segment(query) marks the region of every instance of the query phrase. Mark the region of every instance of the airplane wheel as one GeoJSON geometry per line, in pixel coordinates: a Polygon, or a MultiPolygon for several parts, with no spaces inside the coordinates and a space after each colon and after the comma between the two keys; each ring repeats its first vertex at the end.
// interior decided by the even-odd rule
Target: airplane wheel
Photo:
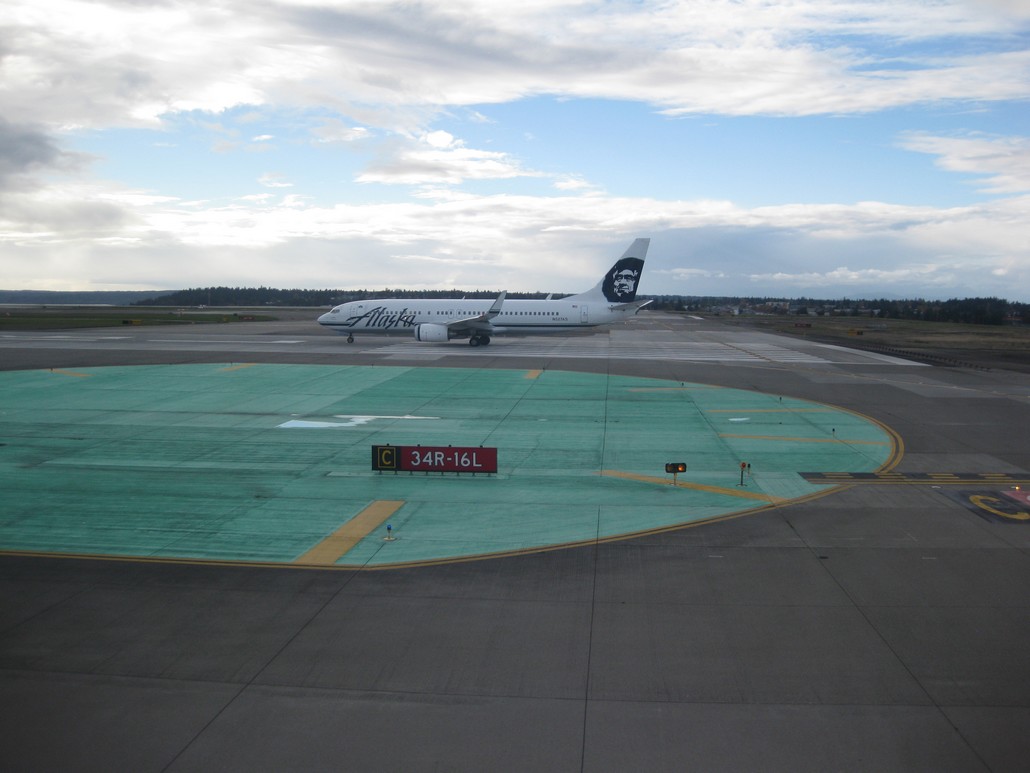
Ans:
{"type": "Polygon", "coordinates": [[[489,345],[491,340],[489,336],[482,336],[480,340],[481,345],[489,345]]]}
{"type": "Polygon", "coordinates": [[[351,344],[354,342],[354,338],[352,335],[348,335],[347,339],[347,343],[351,344]]]}
{"type": "Polygon", "coordinates": [[[472,336],[469,341],[469,345],[474,347],[480,345],[480,341],[479,337],[475,336],[472,336]]]}

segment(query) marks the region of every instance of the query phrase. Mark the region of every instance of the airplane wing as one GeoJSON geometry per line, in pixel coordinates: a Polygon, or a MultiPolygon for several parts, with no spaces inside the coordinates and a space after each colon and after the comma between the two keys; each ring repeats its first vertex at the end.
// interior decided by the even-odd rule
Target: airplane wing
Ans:
{"type": "Polygon", "coordinates": [[[457,320],[453,320],[445,323],[447,327],[456,330],[470,330],[491,331],[493,327],[490,321],[500,313],[501,307],[506,296],[506,291],[503,291],[487,311],[478,315],[457,320]]]}

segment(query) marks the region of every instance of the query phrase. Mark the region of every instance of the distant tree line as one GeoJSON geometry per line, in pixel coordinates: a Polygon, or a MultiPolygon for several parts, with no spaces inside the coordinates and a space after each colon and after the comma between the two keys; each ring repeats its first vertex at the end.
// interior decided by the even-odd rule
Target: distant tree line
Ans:
{"type": "MultiPolygon", "coordinates": [[[[918,299],[842,299],[684,296],[680,295],[641,296],[637,299],[652,299],[651,309],[662,310],[708,312],[733,309],[735,313],[792,314],[830,316],[854,316],[995,325],[1030,320],[1030,305],[996,298],[972,298],[937,301],[918,299]]],[[[316,290],[232,287],[208,287],[187,289],[137,301],[135,305],[174,306],[247,306],[327,307],[353,300],[391,298],[495,298],[501,291],[422,290],[388,289],[376,290],[316,290]]],[[[509,292],[507,297],[515,299],[543,299],[548,293],[509,292]]],[[[568,294],[555,293],[552,297],[561,298],[568,294]]]]}
{"type": "MultiPolygon", "coordinates": [[[[183,290],[140,301],[135,305],[178,306],[192,307],[201,306],[262,306],[313,307],[334,305],[353,300],[391,298],[496,298],[501,291],[421,290],[388,289],[376,290],[317,290],[229,287],[208,287],[183,290]]],[[[507,298],[538,299],[546,297],[547,293],[540,292],[534,293],[508,292],[507,298]]],[[[566,294],[553,294],[556,299],[566,294]]]]}
{"type": "Polygon", "coordinates": [[[211,306],[221,307],[230,306],[318,306],[331,305],[338,291],[330,290],[297,290],[263,287],[216,287],[194,288],[172,292],[153,298],[140,301],[135,305],[158,306],[179,306],[188,307],[211,306]]]}
{"type": "Polygon", "coordinates": [[[993,325],[1020,323],[1030,320],[1030,304],[1007,301],[996,297],[940,300],[908,299],[820,299],[803,297],[794,299],[745,297],[691,297],[662,296],[652,304],[652,308],[691,311],[717,311],[734,310],[741,313],[788,314],[826,316],[861,316],[885,319],[897,319],[993,325]]]}
{"type": "Polygon", "coordinates": [[[872,302],[880,312],[879,316],[886,318],[909,319],[942,322],[952,322],[993,325],[999,325],[1019,319],[1025,319],[1030,308],[1030,304],[1012,303],[996,297],[982,298],[950,299],[943,301],[888,301],[884,300],[872,302]]]}
{"type": "Polygon", "coordinates": [[[23,290],[12,291],[0,290],[0,303],[6,304],[71,305],[133,305],[145,300],[149,300],[167,293],[167,290],[136,291],[45,291],[23,290]]]}

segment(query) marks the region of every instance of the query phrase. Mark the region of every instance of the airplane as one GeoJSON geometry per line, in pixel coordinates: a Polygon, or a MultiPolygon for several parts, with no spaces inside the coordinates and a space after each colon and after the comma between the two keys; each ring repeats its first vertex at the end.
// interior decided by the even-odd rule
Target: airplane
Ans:
{"type": "Polygon", "coordinates": [[[616,323],[634,315],[651,301],[636,301],[635,297],[650,238],[637,238],[596,286],[586,292],[556,300],[506,300],[506,292],[501,292],[495,300],[435,299],[385,299],[354,301],[339,305],[317,318],[318,323],[346,337],[348,343],[353,343],[355,333],[388,334],[410,334],[419,342],[441,343],[456,339],[467,339],[471,346],[488,345],[493,334],[530,335],[571,331],[616,323]]]}

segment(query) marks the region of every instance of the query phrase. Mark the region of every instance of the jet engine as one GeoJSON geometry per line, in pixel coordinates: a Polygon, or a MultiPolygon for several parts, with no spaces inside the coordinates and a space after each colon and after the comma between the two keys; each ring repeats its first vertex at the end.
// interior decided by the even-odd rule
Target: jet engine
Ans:
{"type": "Polygon", "coordinates": [[[418,324],[414,329],[415,339],[420,342],[446,342],[451,338],[448,327],[444,325],[428,323],[418,324]]]}

